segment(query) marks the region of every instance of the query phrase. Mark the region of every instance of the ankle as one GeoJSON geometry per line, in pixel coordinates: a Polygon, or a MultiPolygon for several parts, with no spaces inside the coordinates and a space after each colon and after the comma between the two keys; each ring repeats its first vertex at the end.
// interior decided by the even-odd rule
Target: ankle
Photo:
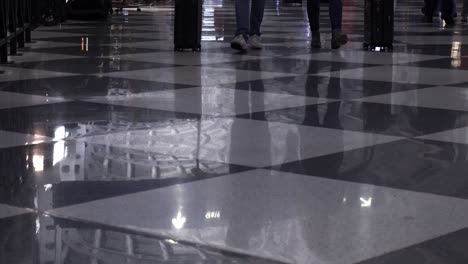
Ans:
{"type": "Polygon", "coordinates": [[[339,36],[343,35],[343,33],[341,29],[333,29],[332,32],[332,37],[339,37],[339,36]]]}

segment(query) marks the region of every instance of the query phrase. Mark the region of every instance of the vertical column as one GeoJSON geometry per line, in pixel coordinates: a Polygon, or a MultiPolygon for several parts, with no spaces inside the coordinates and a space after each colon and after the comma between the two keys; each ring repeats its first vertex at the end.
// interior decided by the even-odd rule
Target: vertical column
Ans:
{"type": "Polygon", "coordinates": [[[18,36],[17,34],[18,47],[20,48],[24,48],[25,46],[25,10],[25,0],[17,0],[18,5],[17,12],[17,26],[18,32],[17,30],[18,36]]]}
{"type": "Polygon", "coordinates": [[[9,0],[4,0],[0,1],[0,64],[7,63],[8,61],[8,42],[7,38],[8,32],[8,13],[9,7],[8,9],[9,0]]]}
{"type": "Polygon", "coordinates": [[[9,0],[9,26],[8,26],[10,34],[12,37],[10,39],[10,55],[17,55],[17,36],[16,32],[17,26],[17,17],[18,1],[16,0],[9,0]]]}
{"type": "Polygon", "coordinates": [[[27,43],[31,43],[32,41],[31,35],[32,19],[32,4],[31,0],[25,0],[25,42],[27,43]]]}

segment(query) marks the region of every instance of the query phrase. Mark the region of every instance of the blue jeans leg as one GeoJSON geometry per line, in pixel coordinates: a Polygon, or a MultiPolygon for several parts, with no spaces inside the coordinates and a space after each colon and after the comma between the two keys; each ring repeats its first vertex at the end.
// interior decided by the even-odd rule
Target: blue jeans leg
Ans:
{"type": "Polygon", "coordinates": [[[236,0],[236,16],[237,26],[236,35],[251,35],[255,34],[260,35],[261,33],[260,28],[263,20],[265,4],[265,0],[236,0]],[[250,2],[252,3],[250,7],[250,2]]]}
{"type": "Polygon", "coordinates": [[[249,27],[249,20],[250,10],[249,8],[250,0],[236,0],[236,6],[235,4],[236,12],[236,17],[237,27],[236,36],[241,35],[249,35],[250,32],[249,27]]]}
{"type": "Polygon", "coordinates": [[[261,29],[260,31],[261,24],[263,20],[264,14],[265,4],[265,0],[252,0],[252,3],[250,17],[250,35],[254,35],[255,34],[260,36],[261,34],[261,29]]]}

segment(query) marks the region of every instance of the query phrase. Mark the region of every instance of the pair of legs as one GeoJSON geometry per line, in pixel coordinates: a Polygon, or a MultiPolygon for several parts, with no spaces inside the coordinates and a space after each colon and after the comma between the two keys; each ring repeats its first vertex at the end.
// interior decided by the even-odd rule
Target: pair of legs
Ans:
{"type": "MultiPolygon", "coordinates": [[[[342,19],[343,5],[342,0],[329,0],[329,14],[332,30],[332,48],[338,48],[343,45],[347,42],[347,36],[341,32],[342,26],[342,19]]],[[[319,34],[320,30],[320,0],[307,0],[307,11],[309,19],[310,28],[312,32],[312,46],[317,48],[321,47],[319,34]]]]}
{"type": "Polygon", "coordinates": [[[265,4],[265,0],[236,0],[236,15],[237,27],[236,36],[241,35],[247,36],[252,35],[261,35],[260,27],[263,20],[265,4]]]}
{"type": "Polygon", "coordinates": [[[232,48],[240,50],[244,50],[247,49],[247,44],[246,40],[251,37],[250,45],[254,48],[261,48],[261,44],[259,38],[261,34],[261,24],[263,20],[265,5],[265,0],[236,0],[236,15],[237,29],[235,34],[236,36],[231,43],[232,48]]]}

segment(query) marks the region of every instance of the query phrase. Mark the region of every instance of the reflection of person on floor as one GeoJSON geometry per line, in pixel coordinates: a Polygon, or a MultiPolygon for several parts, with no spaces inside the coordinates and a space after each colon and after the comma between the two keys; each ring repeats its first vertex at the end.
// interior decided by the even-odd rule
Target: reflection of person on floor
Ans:
{"type": "MultiPolygon", "coordinates": [[[[343,232],[340,221],[342,210],[342,201],[345,194],[340,190],[336,190],[333,194],[327,193],[314,193],[315,196],[310,203],[315,212],[321,213],[310,213],[308,218],[300,223],[302,240],[315,259],[322,260],[322,262],[329,262],[329,256],[320,254],[326,248],[332,248],[338,241],[340,232],[343,232]],[[324,201],[322,197],[333,197],[334,199],[324,201]],[[328,236],[317,239],[321,234],[327,234],[328,236]]],[[[342,125],[340,120],[341,102],[332,102],[322,106],[310,105],[306,107],[303,125],[326,128],[341,129],[342,125]]],[[[314,159],[321,162],[309,162],[306,160],[301,160],[300,165],[302,170],[309,175],[322,175],[328,177],[339,178],[340,172],[344,158],[343,152],[339,152],[334,154],[328,155],[321,161],[319,157],[314,159]]],[[[341,98],[341,80],[339,77],[335,78],[328,78],[327,94],[320,94],[318,89],[325,79],[311,76],[306,80],[305,91],[306,97],[314,97],[341,98]]],[[[336,147],[344,149],[344,141],[343,137],[335,137],[332,144],[336,147]]],[[[303,130],[300,135],[301,141],[305,141],[312,136],[303,130]]],[[[332,62],[331,71],[339,71],[339,66],[332,62]]],[[[306,156],[305,150],[301,149],[304,153],[300,156],[306,156]]]]}
{"type": "MultiPolygon", "coordinates": [[[[231,220],[228,226],[226,241],[227,246],[244,249],[251,249],[260,247],[262,243],[265,239],[262,235],[266,220],[262,210],[263,206],[268,206],[269,201],[268,192],[269,188],[265,184],[262,178],[250,177],[243,177],[234,179],[236,183],[230,185],[231,199],[227,199],[226,204],[227,212],[233,213],[227,219],[231,220]],[[238,184],[239,180],[243,184],[238,184]]],[[[261,164],[266,164],[271,162],[271,140],[269,126],[267,122],[259,121],[252,121],[249,127],[245,127],[245,121],[233,119],[231,129],[231,138],[229,152],[230,157],[238,157],[253,154],[252,159],[258,159],[261,164]]],[[[253,104],[260,113],[249,113],[247,119],[264,117],[264,113],[261,109],[264,104],[264,98],[260,94],[252,95],[253,90],[259,91],[263,91],[263,82],[236,83],[236,90],[233,100],[236,111],[248,109],[253,104]],[[244,89],[244,91],[238,90],[237,89],[244,89]]],[[[243,69],[248,69],[247,64],[243,69]]]]}

